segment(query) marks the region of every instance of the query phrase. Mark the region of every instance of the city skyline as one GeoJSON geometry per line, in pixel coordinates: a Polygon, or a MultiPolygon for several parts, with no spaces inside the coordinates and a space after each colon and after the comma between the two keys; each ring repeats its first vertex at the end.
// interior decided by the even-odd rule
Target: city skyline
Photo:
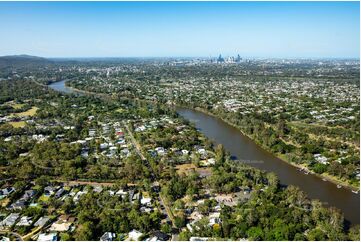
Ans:
{"type": "Polygon", "coordinates": [[[170,57],[200,57],[235,56],[239,54],[243,57],[266,58],[359,58],[359,34],[359,2],[190,2],[64,2],[60,3],[32,2],[1,2],[0,7],[0,26],[3,30],[3,36],[0,42],[0,55],[12,55],[25,54],[48,57],[170,57]]]}

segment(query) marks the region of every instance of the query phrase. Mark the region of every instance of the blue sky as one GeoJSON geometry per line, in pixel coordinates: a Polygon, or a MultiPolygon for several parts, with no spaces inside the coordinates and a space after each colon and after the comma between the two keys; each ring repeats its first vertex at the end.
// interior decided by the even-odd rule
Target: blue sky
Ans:
{"type": "Polygon", "coordinates": [[[0,55],[27,54],[49,57],[114,57],[215,56],[221,53],[226,56],[238,54],[250,57],[359,57],[360,43],[359,2],[50,2],[0,2],[0,55]]]}

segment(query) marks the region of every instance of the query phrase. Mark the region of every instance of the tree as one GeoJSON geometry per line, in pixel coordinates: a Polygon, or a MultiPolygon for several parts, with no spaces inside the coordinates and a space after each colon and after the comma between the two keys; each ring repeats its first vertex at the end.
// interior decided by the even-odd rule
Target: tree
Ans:
{"type": "Polygon", "coordinates": [[[296,233],[294,237],[294,240],[297,241],[302,241],[306,240],[306,239],[304,235],[300,233],[296,233]]]}
{"type": "Polygon", "coordinates": [[[170,224],[166,223],[164,224],[162,224],[161,227],[161,231],[168,234],[171,233],[172,229],[172,226],[170,224]]]}
{"type": "Polygon", "coordinates": [[[359,226],[355,225],[356,226],[352,226],[349,231],[348,235],[349,239],[355,241],[359,241],[360,239],[360,233],[359,226]]]}
{"type": "Polygon", "coordinates": [[[175,222],[174,220],[175,225],[177,228],[181,228],[185,226],[185,220],[184,216],[178,216],[174,218],[175,222]]]}
{"type": "Polygon", "coordinates": [[[71,241],[72,240],[71,236],[67,233],[60,233],[60,240],[63,241],[71,241]]]}
{"type": "Polygon", "coordinates": [[[273,225],[274,227],[272,231],[274,238],[276,241],[287,240],[289,239],[289,234],[288,225],[281,219],[277,219],[274,223],[273,225]]]}
{"type": "Polygon", "coordinates": [[[99,238],[94,238],[95,227],[93,223],[91,222],[86,222],[78,226],[78,227],[76,231],[75,236],[74,236],[76,240],[78,240],[82,241],[98,239],[99,238]]]}
{"type": "Polygon", "coordinates": [[[184,204],[183,200],[179,199],[175,201],[173,205],[174,208],[177,209],[184,209],[185,204],[184,204]]]}
{"type": "Polygon", "coordinates": [[[47,185],[49,181],[49,177],[44,175],[43,175],[39,177],[35,180],[35,184],[40,186],[43,187],[47,186],[47,185]]]}
{"type": "Polygon", "coordinates": [[[326,172],[327,168],[327,165],[322,164],[318,163],[317,163],[313,166],[312,170],[313,169],[316,173],[321,174],[325,172],[326,172]]]}
{"type": "Polygon", "coordinates": [[[247,235],[250,240],[262,240],[263,238],[263,232],[261,228],[259,227],[252,227],[247,231],[247,235]]]}
{"type": "Polygon", "coordinates": [[[290,130],[289,129],[287,126],[287,125],[284,119],[280,119],[278,122],[278,127],[277,127],[280,133],[280,136],[284,136],[288,134],[290,130]]]}
{"type": "Polygon", "coordinates": [[[221,165],[225,162],[226,156],[226,152],[222,144],[218,144],[220,145],[217,145],[215,152],[216,154],[216,158],[215,156],[216,162],[220,165],[221,165]]]}
{"type": "Polygon", "coordinates": [[[190,237],[191,237],[191,233],[187,230],[180,232],[179,235],[179,240],[182,241],[189,241],[190,237]]]}
{"type": "Polygon", "coordinates": [[[272,172],[271,173],[267,173],[266,176],[268,183],[269,186],[275,188],[277,188],[279,183],[279,180],[276,174],[272,172]]]}
{"type": "Polygon", "coordinates": [[[308,240],[314,241],[318,240],[316,241],[323,241],[327,239],[326,234],[321,230],[317,228],[315,228],[308,232],[307,237],[308,240]]]}
{"type": "Polygon", "coordinates": [[[62,211],[63,209],[64,213],[69,214],[74,207],[74,204],[73,199],[69,198],[65,199],[65,200],[62,206],[62,211]]]}
{"type": "Polygon", "coordinates": [[[158,229],[159,227],[159,226],[161,219],[161,213],[157,210],[156,210],[151,213],[149,218],[150,218],[152,225],[152,227],[158,229]]]}

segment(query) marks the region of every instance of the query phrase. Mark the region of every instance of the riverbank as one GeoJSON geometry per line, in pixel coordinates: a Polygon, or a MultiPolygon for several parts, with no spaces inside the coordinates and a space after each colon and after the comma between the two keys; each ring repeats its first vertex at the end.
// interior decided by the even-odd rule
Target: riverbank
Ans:
{"type": "Polygon", "coordinates": [[[360,189],[359,187],[348,183],[349,182],[345,181],[340,180],[333,176],[329,174],[318,174],[310,170],[306,165],[300,164],[296,164],[288,160],[285,156],[281,154],[275,153],[269,150],[269,148],[265,146],[258,142],[252,137],[247,134],[236,125],[230,122],[226,119],[217,115],[214,114],[202,108],[198,107],[195,108],[187,106],[177,105],[176,106],[192,109],[196,111],[198,111],[216,118],[221,120],[222,121],[235,128],[245,136],[251,140],[260,147],[276,157],[282,161],[304,172],[309,173],[320,178],[321,179],[325,179],[330,182],[336,185],[336,186],[339,185],[352,191],[359,191],[360,189]]]}
{"type": "Polygon", "coordinates": [[[87,95],[91,95],[104,98],[109,98],[111,97],[107,94],[97,93],[84,90],[78,89],[74,87],[67,85],[67,81],[65,81],[64,86],[69,89],[73,91],[74,93],[78,93],[87,95]]]}

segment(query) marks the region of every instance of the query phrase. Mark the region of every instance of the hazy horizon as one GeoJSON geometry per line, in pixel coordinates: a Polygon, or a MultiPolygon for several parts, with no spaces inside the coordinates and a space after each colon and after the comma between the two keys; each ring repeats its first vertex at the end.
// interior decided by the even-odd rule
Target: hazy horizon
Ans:
{"type": "MultiPolygon", "coordinates": [[[[78,60],[85,59],[128,59],[126,58],[133,59],[197,59],[195,58],[204,59],[211,59],[218,58],[220,55],[208,56],[96,56],[98,57],[90,56],[73,56],[65,57],[53,56],[49,56],[31,55],[24,53],[19,54],[12,54],[4,55],[0,56],[1,57],[7,57],[24,56],[37,57],[49,59],[64,59],[75,60],[80,59],[78,60]]],[[[360,57],[271,57],[263,56],[265,57],[255,56],[241,56],[241,58],[260,60],[272,59],[293,60],[299,59],[300,60],[360,60],[360,57]]],[[[235,57],[239,54],[232,55],[221,55],[225,58],[230,57],[235,57]]]]}

